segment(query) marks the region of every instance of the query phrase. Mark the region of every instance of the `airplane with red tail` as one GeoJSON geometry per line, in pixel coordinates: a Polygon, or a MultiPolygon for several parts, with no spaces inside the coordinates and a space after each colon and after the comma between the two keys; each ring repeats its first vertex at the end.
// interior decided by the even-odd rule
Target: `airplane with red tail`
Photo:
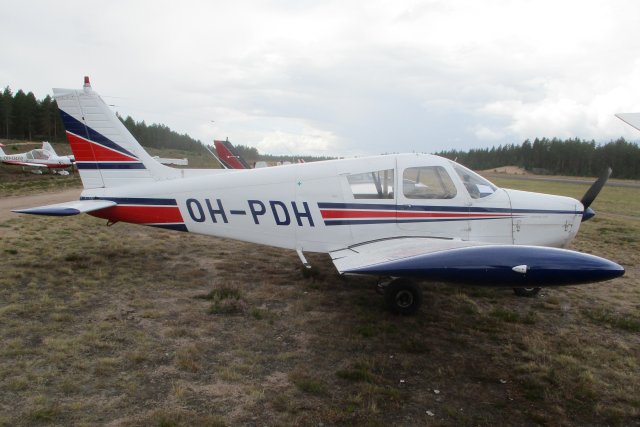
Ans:
{"type": "Polygon", "coordinates": [[[63,216],[85,213],[108,220],[109,225],[121,221],[180,231],[223,237],[294,250],[306,266],[305,252],[328,253],[340,275],[374,275],[390,310],[404,314],[414,313],[421,306],[422,292],[415,279],[513,288],[518,295],[535,296],[540,287],[583,284],[613,279],[625,273],[620,265],[600,257],[565,249],[576,235],[582,222],[595,215],[590,206],[608,179],[610,169],[593,184],[581,200],[566,197],[499,188],[489,181],[454,161],[428,154],[398,154],[314,162],[258,169],[198,170],[169,168],[155,161],[133,137],[85,78],[83,89],[54,89],[54,94],[84,187],[80,200],[16,211],[28,214],[63,216]]]}
{"type": "Polygon", "coordinates": [[[251,169],[251,167],[245,160],[238,152],[228,140],[226,141],[214,140],[214,144],[217,154],[217,158],[223,166],[227,169],[251,169]]]}

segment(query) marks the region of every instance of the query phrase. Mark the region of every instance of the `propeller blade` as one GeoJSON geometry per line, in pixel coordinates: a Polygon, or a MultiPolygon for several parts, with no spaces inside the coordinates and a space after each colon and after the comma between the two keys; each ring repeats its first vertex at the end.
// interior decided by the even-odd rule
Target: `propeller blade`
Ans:
{"type": "Polygon", "coordinates": [[[606,183],[612,172],[612,170],[609,166],[601,175],[592,185],[587,191],[582,198],[581,201],[584,207],[583,222],[593,217],[595,213],[590,207],[590,206],[596,198],[606,183]]]}

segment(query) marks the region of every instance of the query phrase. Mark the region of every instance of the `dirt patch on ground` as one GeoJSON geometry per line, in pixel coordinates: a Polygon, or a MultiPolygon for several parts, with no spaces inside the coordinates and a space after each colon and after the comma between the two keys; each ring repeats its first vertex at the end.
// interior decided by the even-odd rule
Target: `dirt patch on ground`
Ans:
{"type": "Polygon", "coordinates": [[[0,222],[4,221],[11,218],[17,218],[20,214],[13,213],[11,210],[29,208],[51,204],[60,203],[67,201],[78,200],[82,190],[80,189],[69,189],[65,190],[55,191],[49,193],[18,196],[12,196],[0,197],[0,222]]]}

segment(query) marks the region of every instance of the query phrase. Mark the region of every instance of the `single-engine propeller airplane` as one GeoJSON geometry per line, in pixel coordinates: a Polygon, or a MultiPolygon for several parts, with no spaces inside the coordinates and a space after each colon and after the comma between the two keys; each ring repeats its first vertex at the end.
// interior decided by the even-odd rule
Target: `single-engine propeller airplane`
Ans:
{"type": "Polygon", "coordinates": [[[60,216],[85,213],[108,220],[108,225],[121,221],[241,240],[295,250],[303,263],[308,266],[304,251],[328,253],[340,274],[371,275],[386,279],[378,283],[389,308],[396,313],[411,314],[418,309],[422,300],[421,290],[411,279],[512,287],[521,295],[536,294],[540,287],[589,283],[612,279],[624,275],[624,269],[614,262],[592,255],[564,249],[576,235],[581,223],[595,215],[590,206],[610,175],[610,170],[595,182],[580,201],[566,197],[502,189],[468,169],[448,159],[426,154],[402,154],[325,161],[259,169],[198,170],[172,169],[153,160],[92,88],[86,76],[83,90],[53,89],[84,188],[80,200],[16,211],[21,213],[60,216]]]}
{"type": "Polygon", "coordinates": [[[50,143],[45,141],[40,149],[34,149],[24,153],[12,154],[6,154],[0,146],[0,161],[5,164],[39,168],[54,168],[52,169],[69,168],[74,164],[75,160],[73,155],[69,156],[58,156],[50,143]]]}

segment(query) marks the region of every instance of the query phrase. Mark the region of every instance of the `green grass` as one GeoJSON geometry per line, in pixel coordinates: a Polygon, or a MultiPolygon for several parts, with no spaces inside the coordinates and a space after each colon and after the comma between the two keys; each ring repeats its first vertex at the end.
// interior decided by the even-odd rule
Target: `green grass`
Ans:
{"type": "Polygon", "coordinates": [[[616,313],[608,309],[600,307],[600,308],[586,310],[582,313],[593,322],[597,324],[606,325],[615,328],[630,332],[640,332],[640,315],[630,313],[622,314],[616,313]]]}
{"type": "Polygon", "coordinates": [[[288,376],[290,381],[302,392],[314,395],[327,395],[328,391],[326,385],[319,379],[304,373],[300,372],[294,372],[288,376]]]}

